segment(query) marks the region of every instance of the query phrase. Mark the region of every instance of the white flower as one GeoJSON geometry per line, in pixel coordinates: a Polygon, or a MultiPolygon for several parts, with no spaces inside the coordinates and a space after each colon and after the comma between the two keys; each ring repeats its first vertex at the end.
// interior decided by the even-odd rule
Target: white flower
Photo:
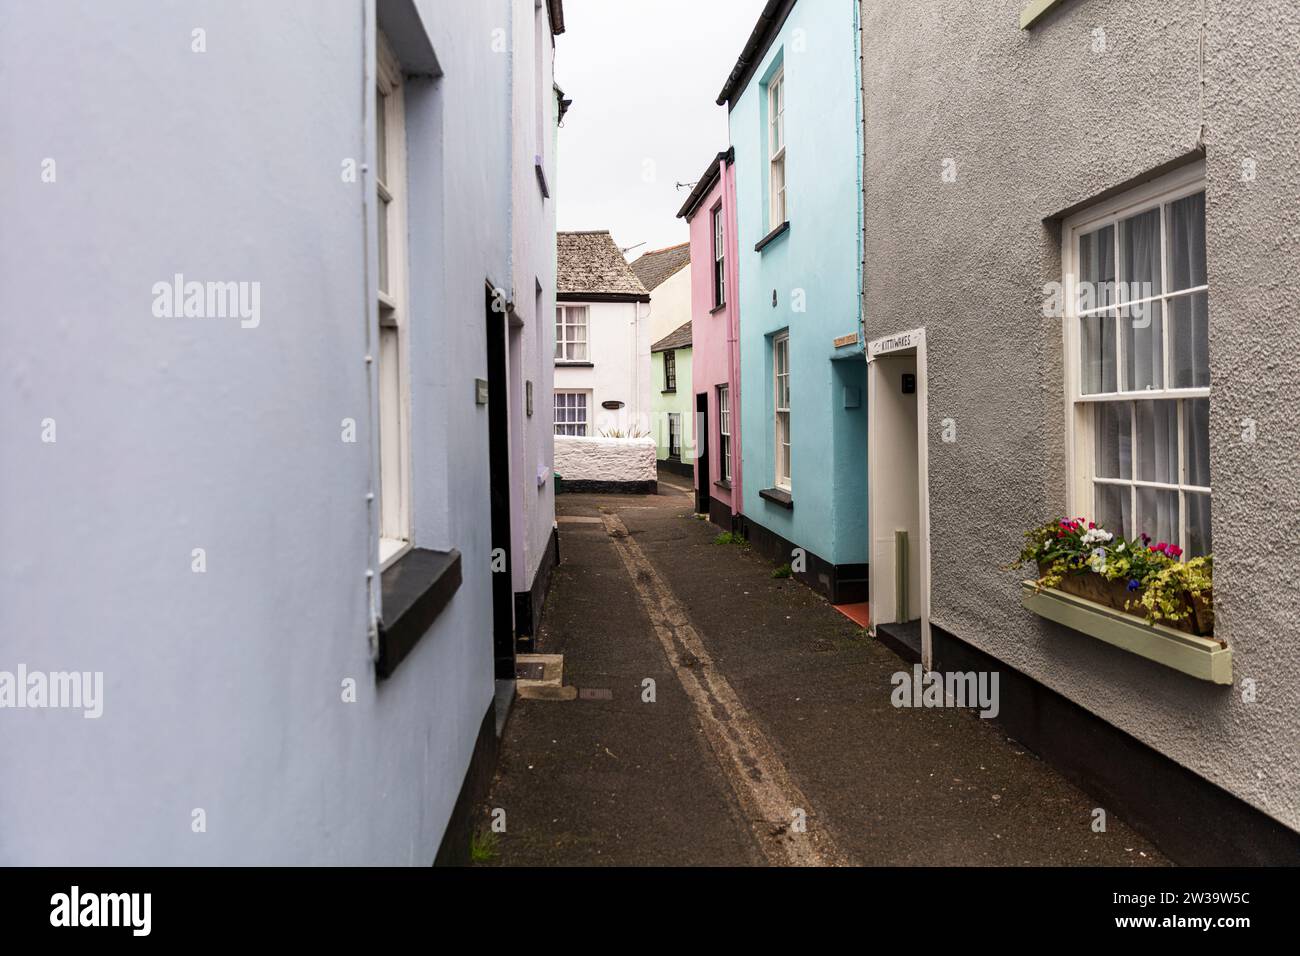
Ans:
{"type": "Polygon", "coordinates": [[[1085,546],[1096,544],[1101,544],[1108,543],[1114,538],[1111,533],[1100,528],[1095,528],[1087,531],[1080,539],[1081,543],[1085,546]]]}
{"type": "Polygon", "coordinates": [[[1088,562],[1091,569],[1098,574],[1104,574],[1107,568],[1106,555],[1104,548],[1098,547],[1092,552],[1088,562]]]}

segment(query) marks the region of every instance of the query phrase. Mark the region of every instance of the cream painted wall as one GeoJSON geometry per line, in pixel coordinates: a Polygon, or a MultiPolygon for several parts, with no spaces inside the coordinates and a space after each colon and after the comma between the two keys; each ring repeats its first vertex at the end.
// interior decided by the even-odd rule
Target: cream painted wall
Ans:
{"type": "Polygon", "coordinates": [[[650,344],[655,343],[692,319],[690,268],[688,264],[652,291],[649,316],[650,334],[650,344]]]}

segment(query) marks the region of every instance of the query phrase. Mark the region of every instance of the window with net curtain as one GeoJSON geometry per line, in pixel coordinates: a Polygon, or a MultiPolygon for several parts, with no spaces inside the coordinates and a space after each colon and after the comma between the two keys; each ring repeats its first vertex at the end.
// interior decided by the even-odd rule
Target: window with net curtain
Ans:
{"type": "Polygon", "coordinates": [[[1212,552],[1210,516],[1208,298],[1205,240],[1205,190],[1202,182],[1164,192],[1148,189],[1137,202],[1077,229],[1072,237],[1079,287],[1074,306],[1079,358],[1077,394],[1073,397],[1076,438],[1086,488],[1082,504],[1101,526],[1129,538],[1145,533],[1153,539],[1179,545],[1188,557],[1212,552]]]}

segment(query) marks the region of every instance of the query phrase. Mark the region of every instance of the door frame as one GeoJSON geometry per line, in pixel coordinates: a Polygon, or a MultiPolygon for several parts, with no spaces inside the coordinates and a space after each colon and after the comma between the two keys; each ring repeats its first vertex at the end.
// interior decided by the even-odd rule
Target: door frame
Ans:
{"type": "MultiPolygon", "coordinates": [[[[931,599],[931,561],[928,453],[928,400],[927,345],[925,331],[923,327],[879,338],[868,343],[866,350],[868,369],[868,514],[869,554],[874,554],[869,542],[878,526],[874,493],[878,463],[884,466],[876,444],[878,432],[874,421],[880,404],[875,399],[880,377],[875,364],[875,358],[915,351],[916,360],[917,392],[917,468],[919,492],[921,622],[922,664],[927,671],[932,667],[932,642],[930,621],[931,599]]],[[[874,636],[876,632],[877,561],[869,561],[868,571],[869,583],[870,633],[874,636]]]]}

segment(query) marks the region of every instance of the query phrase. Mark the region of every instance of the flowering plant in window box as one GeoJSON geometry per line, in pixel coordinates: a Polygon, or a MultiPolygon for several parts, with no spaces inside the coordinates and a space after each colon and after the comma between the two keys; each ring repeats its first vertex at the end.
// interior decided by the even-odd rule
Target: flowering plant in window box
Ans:
{"type": "Polygon", "coordinates": [[[1051,522],[1025,533],[1026,543],[1015,566],[1031,562],[1037,566],[1039,588],[1054,588],[1141,617],[1153,623],[1163,623],[1192,634],[1212,636],[1214,627],[1212,587],[1212,555],[1183,560],[1183,552],[1178,546],[1159,541],[1153,545],[1145,532],[1132,540],[1119,537],[1093,523],[1081,518],[1051,522]]]}

